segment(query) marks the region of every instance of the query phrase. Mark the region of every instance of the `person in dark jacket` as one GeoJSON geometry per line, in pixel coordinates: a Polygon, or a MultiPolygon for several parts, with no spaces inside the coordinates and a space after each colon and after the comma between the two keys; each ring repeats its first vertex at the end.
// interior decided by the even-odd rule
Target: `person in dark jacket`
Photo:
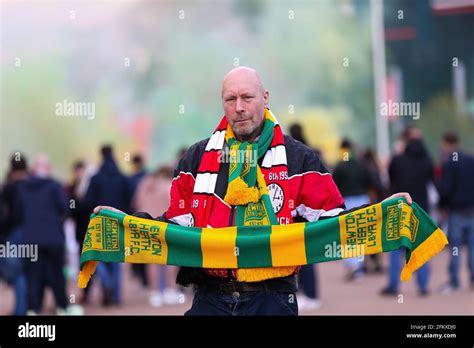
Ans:
{"type": "MultiPolygon", "coordinates": [[[[132,203],[138,186],[147,173],[142,155],[136,154],[132,157],[133,173],[128,179],[129,181],[129,188],[130,190],[129,195],[130,199],[129,206],[130,206],[129,211],[134,212],[134,208],[132,203]]],[[[131,265],[132,273],[139,279],[141,283],[144,287],[148,287],[148,279],[146,269],[146,264],[140,264],[136,263],[131,265]]]]}
{"type": "Polygon", "coordinates": [[[113,154],[113,150],[110,145],[106,145],[101,148],[102,164],[99,170],[91,179],[86,195],[86,201],[89,207],[93,207],[98,204],[112,204],[124,210],[128,210],[129,198],[129,191],[128,180],[120,171],[115,161],[113,154]]]}
{"type": "MultiPolygon", "coordinates": [[[[0,217],[1,221],[0,234],[0,244],[9,243],[14,245],[23,244],[23,231],[21,227],[21,213],[18,209],[18,205],[16,202],[18,198],[18,186],[29,177],[27,161],[23,153],[17,152],[11,157],[10,168],[5,185],[2,189],[0,204],[0,217]]],[[[19,258],[10,258],[0,259],[0,274],[14,287],[15,301],[13,315],[22,315],[26,314],[27,308],[27,292],[25,270],[26,260],[19,258]]]]}
{"type": "MultiPolygon", "coordinates": [[[[432,161],[426,150],[421,138],[421,133],[413,131],[412,133],[417,135],[409,138],[402,153],[394,156],[389,166],[390,187],[392,192],[398,192],[398,190],[403,190],[409,193],[412,197],[423,209],[428,211],[428,192],[427,187],[430,182],[433,182],[434,174],[434,169],[432,161]]],[[[402,250],[398,250],[390,253],[390,264],[389,285],[380,293],[383,295],[398,295],[399,279],[399,275],[401,264],[402,250]]],[[[420,296],[424,296],[428,295],[429,269],[429,263],[427,263],[417,271],[417,282],[420,296]]]]}
{"type": "Polygon", "coordinates": [[[421,139],[416,138],[409,140],[403,153],[394,157],[389,166],[390,187],[392,192],[397,192],[402,189],[410,193],[415,201],[425,210],[428,210],[428,197],[427,184],[433,181],[434,170],[433,163],[425,148],[421,139]]]}
{"type": "MultiPolygon", "coordinates": [[[[135,154],[132,159],[133,170],[133,174],[128,178],[129,184],[130,193],[129,194],[130,199],[132,200],[138,186],[142,180],[147,174],[147,172],[145,168],[144,161],[143,157],[139,154],[135,154]]],[[[133,211],[133,207],[131,207],[130,211],[133,211]]]]}
{"type": "Polygon", "coordinates": [[[65,314],[67,309],[66,282],[63,269],[65,261],[65,238],[63,228],[63,224],[68,208],[66,196],[61,184],[50,177],[50,168],[48,158],[44,155],[39,155],[33,168],[33,176],[18,185],[17,198],[18,209],[21,213],[21,225],[25,244],[38,245],[38,256],[36,262],[27,263],[26,272],[28,295],[28,313],[39,313],[41,310],[45,286],[50,286],[53,292],[58,314],[65,314]]]}
{"type": "MultiPolygon", "coordinates": [[[[345,202],[346,208],[350,209],[356,207],[368,204],[370,203],[369,190],[372,186],[371,175],[365,163],[359,160],[356,155],[351,141],[347,139],[343,139],[340,148],[341,148],[342,160],[336,166],[333,173],[333,178],[343,197],[345,202]]],[[[348,269],[346,277],[347,281],[358,280],[363,276],[363,271],[364,263],[362,257],[344,259],[344,266],[348,269]]]]}
{"type": "MultiPolygon", "coordinates": [[[[302,266],[298,274],[299,284],[299,289],[301,289],[301,295],[298,299],[298,306],[301,311],[318,309],[321,305],[319,300],[318,281],[316,268],[315,264],[302,266]]],[[[290,136],[305,145],[308,145],[303,133],[303,129],[301,125],[295,122],[290,128],[290,136]]],[[[317,151],[314,152],[317,156],[317,151]]]]}
{"type": "Polygon", "coordinates": [[[451,249],[452,249],[449,267],[449,282],[442,287],[441,292],[448,293],[459,289],[459,281],[458,277],[460,262],[462,242],[464,232],[467,241],[468,253],[468,261],[470,276],[470,286],[474,291],[474,157],[460,149],[458,137],[455,133],[448,132],[443,137],[442,148],[445,155],[445,161],[442,167],[441,177],[438,184],[441,200],[441,207],[447,210],[449,215],[448,222],[448,237],[451,249]]]}
{"type": "MultiPolygon", "coordinates": [[[[121,173],[113,157],[113,150],[110,145],[106,145],[101,148],[101,153],[103,161],[99,171],[92,177],[87,191],[85,200],[90,212],[94,206],[101,205],[110,205],[118,207],[122,210],[128,210],[130,198],[129,195],[129,187],[127,178],[121,173]]],[[[97,271],[103,287],[103,305],[108,306],[113,304],[118,305],[120,301],[121,265],[117,263],[100,263],[97,271]]]]}
{"type": "MultiPolygon", "coordinates": [[[[83,244],[89,221],[90,211],[85,201],[85,195],[88,183],[88,178],[86,174],[86,165],[81,159],[73,164],[73,178],[71,184],[66,189],[69,196],[70,203],[70,214],[75,226],[75,237],[79,247],[79,259],[81,255],[83,244]]],[[[88,302],[88,295],[91,287],[87,287],[82,294],[78,302],[84,304],[88,302]]]]}
{"type": "MultiPolygon", "coordinates": [[[[381,177],[381,172],[377,157],[372,149],[370,147],[364,151],[362,158],[363,163],[367,168],[371,178],[371,186],[369,192],[370,204],[374,204],[382,200],[386,195],[383,183],[381,177]]],[[[383,272],[383,269],[381,261],[381,254],[370,254],[365,260],[364,267],[364,271],[367,273],[373,272],[375,273],[379,273],[383,272]]]]}
{"type": "Polygon", "coordinates": [[[352,143],[347,139],[343,139],[340,146],[342,155],[342,160],[338,162],[333,172],[333,176],[334,180],[345,200],[347,205],[347,197],[353,198],[359,201],[365,202],[357,205],[366,204],[369,202],[368,196],[368,192],[372,185],[372,180],[370,172],[364,162],[359,160],[356,155],[352,143]]]}

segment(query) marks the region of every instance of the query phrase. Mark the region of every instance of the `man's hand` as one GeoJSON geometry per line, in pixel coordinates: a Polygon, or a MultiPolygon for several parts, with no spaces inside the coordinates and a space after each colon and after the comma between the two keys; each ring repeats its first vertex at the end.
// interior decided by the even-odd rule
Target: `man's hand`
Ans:
{"type": "Polygon", "coordinates": [[[93,214],[98,214],[100,210],[110,210],[118,213],[122,213],[125,214],[124,212],[120,210],[113,207],[107,206],[96,206],[93,211],[95,213],[93,214]]]}
{"type": "Polygon", "coordinates": [[[402,192],[394,194],[387,198],[382,201],[385,201],[394,198],[401,197],[405,198],[408,204],[411,205],[412,201],[412,199],[409,193],[405,192],[402,192]]]}

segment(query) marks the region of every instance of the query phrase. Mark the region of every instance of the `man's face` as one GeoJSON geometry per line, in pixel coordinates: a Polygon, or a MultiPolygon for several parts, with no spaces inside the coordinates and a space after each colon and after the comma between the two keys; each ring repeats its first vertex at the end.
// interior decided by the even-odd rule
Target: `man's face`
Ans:
{"type": "Polygon", "coordinates": [[[76,167],[74,170],[74,177],[78,179],[84,178],[83,177],[85,173],[85,167],[76,167]]]}
{"type": "Polygon", "coordinates": [[[222,92],[222,98],[225,115],[235,135],[240,138],[255,137],[257,132],[263,121],[264,117],[264,108],[268,103],[269,92],[264,90],[258,77],[250,72],[246,71],[238,71],[228,76],[224,80],[222,92]]]}
{"type": "Polygon", "coordinates": [[[453,154],[457,149],[455,145],[449,143],[443,140],[441,143],[441,150],[443,154],[448,156],[453,154]]]}

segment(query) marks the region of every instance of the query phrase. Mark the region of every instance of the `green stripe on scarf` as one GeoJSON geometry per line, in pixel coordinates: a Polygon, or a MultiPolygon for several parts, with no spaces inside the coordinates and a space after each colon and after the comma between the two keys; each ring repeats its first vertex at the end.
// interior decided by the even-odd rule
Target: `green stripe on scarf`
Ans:
{"type": "Polygon", "coordinates": [[[252,268],[256,264],[271,265],[272,263],[270,240],[271,226],[260,226],[258,229],[258,233],[255,233],[255,227],[245,226],[243,227],[238,227],[237,230],[236,246],[238,253],[238,268],[252,268]]]}
{"type": "Polygon", "coordinates": [[[292,266],[339,260],[343,258],[393,251],[403,247],[407,248],[406,258],[407,262],[401,273],[401,279],[405,281],[411,278],[411,274],[441,250],[447,243],[446,237],[424,210],[414,203],[410,206],[402,199],[395,198],[381,203],[369,206],[348,214],[319,221],[286,225],[264,226],[246,226],[210,229],[179,226],[157,221],[138,218],[129,215],[103,210],[97,215],[92,215],[84,242],[81,258],[81,270],[78,280],[79,287],[86,287],[98,261],[105,262],[149,263],[183,266],[201,267],[205,266],[209,268],[247,268],[292,266]]]}
{"type": "Polygon", "coordinates": [[[176,245],[176,247],[168,248],[167,263],[171,264],[194,265],[199,265],[197,267],[202,267],[201,235],[203,229],[199,228],[195,228],[187,233],[184,233],[180,226],[169,224],[166,229],[166,245],[176,245]]]}

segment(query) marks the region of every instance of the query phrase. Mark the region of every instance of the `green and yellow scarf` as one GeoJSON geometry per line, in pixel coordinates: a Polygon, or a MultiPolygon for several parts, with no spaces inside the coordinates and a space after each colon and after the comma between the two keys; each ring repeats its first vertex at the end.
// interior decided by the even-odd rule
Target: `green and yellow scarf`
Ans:
{"type": "Polygon", "coordinates": [[[205,228],[185,227],[103,210],[96,215],[92,215],[83,245],[78,282],[80,288],[86,287],[90,278],[94,272],[98,261],[105,262],[147,263],[208,268],[246,268],[295,266],[332,261],[363,255],[376,254],[396,250],[402,247],[407,248],[406,263],[401,273],[401,281],[408,281],[414,272],[440,251],[448,242],[444,234],[431,219],[426,212],[415,203],[408,205],[404,199],[394,198],[341,216],[313,222],[263,226],[242,226],[223,228],[205,228]]]}
{"type": "Polygon", "coordinates": [[[263,156],[266,152],[273,140],[275,121],[273,115],[265,108],[265,117],[263,130],[257,142],[241,142],[237,140],[229,124],[227,126],[225,139],[230,149],[229,154],[229,171],[228,186],[224,201],[232,206],[236,206],[235,226],[268,225],[277,225],[278,221],[272,207],[266,184],[259,166],[257,160],[263,156]],[[260,219],[255,220],[255,215],[251,211],[256,211],[263,212],[260,219]]]}
{"type": "MultiPolygon", "coordinates": [[[[271,202],[267,186],[260,167],[256,161],[266,154],[271,145],[283,140],[283,135],[280,128],[274,127],[277,123],[276,119],[269,109],[264,108],[264,123],[262,131],[257,142],[241,142],[237,140],[230,125],[227,123],[225,139],[230,149],[229,154],[229,171],[228,186],[224,200],[231,206],[235,206],[235,226],[249,226],[278,225],[279,223],[271,202]]],[[[261,268],[238,268],[236,278],[240,281],[259,281],[267,279],[286,276],[294,273],[296,267],[265,267],[261,268]]],[[[285,200],[290,196],[288,180],[281,183],[285,200]]],[[[291,220],[291,212],[287,210],[281,213],[291,220]]],[[[287,170],[285,166],[279,166],[280,170],[287,170]]],[[[288,202],[281,203],[286,207],[288,202]]]]}

